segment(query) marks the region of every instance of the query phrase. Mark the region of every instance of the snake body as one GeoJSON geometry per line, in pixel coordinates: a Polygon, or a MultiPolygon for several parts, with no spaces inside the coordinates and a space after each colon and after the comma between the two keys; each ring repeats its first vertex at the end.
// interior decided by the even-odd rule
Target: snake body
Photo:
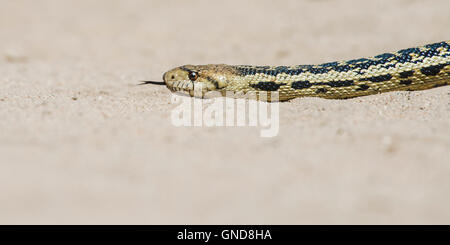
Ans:
{"type": "Polygon", "coordinates": [[[179,91],[194,96],[204,97],[209,91],[216,91],[225,97],[228,92],[243,94],[255,94],[257,99],[263,93],[270,95],[275,93],[279,96],[278,100],[283,101],[299,97],[310,96],[332,99],[343,99],[374,94],[391,91],[410,90],[422,90],[450,84],[450,40],[417,47],[405,49],[392,53],[386,53],[371,57],[337,62],[332,62],[316,65],[272,66],[228,65],[221,64],[217,65],[186,65],[175,68],[165,73],[163,79],[166,86],[172,91],[179,91]]]}

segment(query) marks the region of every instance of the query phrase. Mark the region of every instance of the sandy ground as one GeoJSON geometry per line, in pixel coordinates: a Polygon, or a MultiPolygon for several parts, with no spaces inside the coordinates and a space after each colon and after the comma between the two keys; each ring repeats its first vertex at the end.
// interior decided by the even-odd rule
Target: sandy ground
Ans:
{"type": "Polygon", "coordinates": [[[0,0],[0,224],[366,224],[450,224],[450,86],[416,92],[396,92],[340,101],[311,98],[300,98],[280,105],[280,133],[274,138],[260,138],[258,127],[173,127],[169,116],[175,105],[171,104],[169,91],[165,87],[135,86],[141,80],[159,80],[165,71],[178,65],[215,63],[269,65],[307,64],[362,57],[449,39],[450,0],[424,1],[401,0],[395,1],[326,0],[308,1],[104,1],[18,1],[0,0]]]}

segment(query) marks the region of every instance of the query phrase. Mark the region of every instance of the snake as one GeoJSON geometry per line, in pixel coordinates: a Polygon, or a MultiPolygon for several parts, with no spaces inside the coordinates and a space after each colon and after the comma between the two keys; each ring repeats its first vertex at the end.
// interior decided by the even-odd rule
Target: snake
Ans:
{"type": "Polygon", "coordinates": [[[411,91],[429,89],[450,84],[450,41],[443,41],[412,48],[403,49],[396,52],[380,54],[372,57],[325,63],[316,65],[268,66],[238,65],[215,64],[203,65],[185,65],[174,68],[163,74],[163,82],[145,81],[141,84],[154,84],[165,85],[170,91],[182,93],[195,97],[204,98],[210,91],[222,96],[228,96],[228,94],[254,95],[254,98],[261,100],[263,93],[268,101],[276,94],[276,101],[286,101],[300,97],[317,97],[329,99],[345,99],[382,93],[392,91],[411,91]]]}

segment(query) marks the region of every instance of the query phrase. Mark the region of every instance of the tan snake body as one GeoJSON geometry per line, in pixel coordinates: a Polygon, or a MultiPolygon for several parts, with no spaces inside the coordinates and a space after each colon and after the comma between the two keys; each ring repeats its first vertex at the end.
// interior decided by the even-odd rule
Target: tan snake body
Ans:
{"type": "Polygon", "coordinates": [[[392,53],[386,53],[372,57],[338,62],[333,62],[317,65],[273,66],[227,65],[222,64],[216,65],[186,65],[172,69],[163,75],[164,84],[172,91],[180,91],[190,95],[202,97],[209,91],[216,91],[225,96],[227,92],[254,94],[259,98],[259,94],[264,93],[272,94],[276,92],[279,96],[278,100],[283,101],[298,97],[311,96],[333,99],[343,99],[374,94],[391,91],[408,90],[421,90],[450,84],[450,40],[413,48],[405,49],[392,53]],[[201,93],[194,93],[195,89],[201,93]]]}

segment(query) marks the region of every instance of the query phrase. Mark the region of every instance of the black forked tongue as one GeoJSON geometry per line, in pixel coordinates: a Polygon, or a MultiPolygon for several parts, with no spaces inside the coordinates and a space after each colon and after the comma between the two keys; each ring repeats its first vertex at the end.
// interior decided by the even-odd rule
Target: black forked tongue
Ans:
{"type": "Polygon", "coordinates": [[[139,85],[151,84],[158,85],[165,85],[165,82],[150,81],[142,81],[139,85]]]}

